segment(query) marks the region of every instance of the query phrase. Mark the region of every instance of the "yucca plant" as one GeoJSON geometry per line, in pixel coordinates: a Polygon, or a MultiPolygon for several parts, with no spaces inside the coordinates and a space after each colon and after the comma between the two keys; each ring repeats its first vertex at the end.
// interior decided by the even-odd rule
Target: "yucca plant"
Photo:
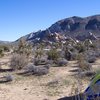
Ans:
{"type": "Polygon", "coordinates": [[[32,55],[32,46],[25,41],[26,40],[20,39],[18,46],[15,48],[14,53],[21,54],[19,55],[24,55],[28,57],[30,56],[31,53],[32,55]]]}

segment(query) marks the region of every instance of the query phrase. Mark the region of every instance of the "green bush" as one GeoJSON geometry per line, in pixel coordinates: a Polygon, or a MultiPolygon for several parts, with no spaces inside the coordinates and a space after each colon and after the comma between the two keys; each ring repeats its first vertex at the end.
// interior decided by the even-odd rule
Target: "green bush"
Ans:
{"type": "Polygon", "coordinates": [[[3,57],[4,55],[3,49],[0,48],[0,57],[3,57]]]}
{"type": "Polygon", "coordinates": [[[48,56],[48,60],[53,60],[57,61],[58,57],[59,59],[59,54],[57,50],[58,49],[50,49],[52,50],[48,51],[47,56],[48,56]]]}
{"type": "Polygon", "coordinates": [[[76,46],[75,44],[75,47],[78,51],[80,53],[85,51],[85,47],[84,44],[80,43],[79,42],[76,46]]]}
{"type": "Polygon", "coordinates": [[[5,45],[0,45],[0,49],[1,49],[5,52],[9,52],[10,50],[9,46],[5,45]]]}

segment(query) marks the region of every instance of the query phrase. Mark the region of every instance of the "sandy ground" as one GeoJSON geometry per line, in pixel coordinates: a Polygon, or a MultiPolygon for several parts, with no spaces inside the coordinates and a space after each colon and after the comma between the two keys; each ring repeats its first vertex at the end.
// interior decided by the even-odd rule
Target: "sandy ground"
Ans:
{"type": "MultiPolygon", "coordinates": [[[[68,66],[64,67],[51,67],[50,70],[49,74],[44,76],[22,76],[15,74],[18,72],[10,72],[14,77],[14,81],[10,82],[11,83],[6,83],[0,84],[0,100],[57,100],[59,98],[66,96],[71,95],[71,91],[73,91],[73,88],[72,88],[76,81],[74,75],[76,73],[72,71],[76,69],[77,69],[77,65],[75,61],[70,61],[72,62],[69,62],[68,66]],[[54,84],[48,85],[49,82],[54,82],[54,84]],[[57,79],[58,83],[55,82],[57,79]]],[[[7,62],[9,61],[9,57],[8,56],[1,59],[0,58],[0,63],[7,62]]],[[[84,81],[83,92],[86,87],[87,87],[88,83],[88,81],[82,80],[84,81]]],[[[100,60],[97,60],[96,64],[92,65],[95,67],[96,67],[100,64],[100,60]]],[[[0,76],[10,73],[8,72],[4,73],[0,73],[0,76]]]]}

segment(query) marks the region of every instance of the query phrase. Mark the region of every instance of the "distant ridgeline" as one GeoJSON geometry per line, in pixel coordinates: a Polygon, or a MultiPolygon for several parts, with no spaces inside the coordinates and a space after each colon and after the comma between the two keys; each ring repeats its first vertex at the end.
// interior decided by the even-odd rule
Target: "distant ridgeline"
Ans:
{"type": "MultiPolygon", "coordinates": [[[[100,15],[93,15],[95,16],[83,17],[85,18],[75,16],[68,18],[63,19],[59,21],[58,21],[49,27],[48,29],[44,30],[40,31],[42,30],[36,32],[32,32],[29,34],[25,36],[21,37],[22,38],[30,42],[42,42],[40,41],[46,42],[51,41],[49,42],[64,41],[69,38],[76,39],[82,41],[86,40],[84,39],[96,40],[100,38],[100,15]]],[[[17,42],[21,39],[16,40],[18,41],[14,41],[17,42]]]]}

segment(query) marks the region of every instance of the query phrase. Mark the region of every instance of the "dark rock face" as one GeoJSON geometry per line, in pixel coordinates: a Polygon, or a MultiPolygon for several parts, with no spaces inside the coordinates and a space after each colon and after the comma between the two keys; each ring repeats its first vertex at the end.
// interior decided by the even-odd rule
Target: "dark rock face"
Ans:
{"type": "Polygon", "coordinates": [[[85,18],[75,16],[68,18],[66,18],[57,22],[52,25],[47,29],[42,31],[41,30],[37,32],[33,32],[28,35],[26,40],[29,41],[38,42],[45,41],[43,40],[48,41],[56,41],[56,37],[55,33],[59,34],[61,36],[63,35],[67,37],[68,36],[73,37],[71,38],[76,38],[83,41],[83,40],[88,39],[94,40],[97,38],[95,37],[100,37],[100,15],[93,15],[95,16],[83,17],[85,18]],[[90,35],[86,35],[90,32],[94,33],[92,34],[94,35],[88,36],[90,35]]]}
{"type": "Polygon", "coordinates": [[[51,32],[55,32],[55,31],[58,32],[63,32],[61,33],[66,32],[71,32],[77,30],[79,28],[80,28],[81,23],[83,20],[83,18],[74,16],[74,17],[64,19],[59,21],[54,24],[49,28],[51,32]],[[56,30],[57,30],[58,31],[56,31],[56,30]]]}
{"type": "Polygon", "coordinates": [[[95,36],[93,33],[89,32],[85,34],[81,34],[77,36],[76,35],[76,39],[81,40],[79,41],[83,41],[87,39],[93,40],[97,40],[96,34],[95,36]]]}
{"type": "Polygon", "coordinates": [[[89,21],[85,28],[87,30],[100,30],[100,21],[96,19],[91,19],[93,20],[89,20],[89,21]]]}

